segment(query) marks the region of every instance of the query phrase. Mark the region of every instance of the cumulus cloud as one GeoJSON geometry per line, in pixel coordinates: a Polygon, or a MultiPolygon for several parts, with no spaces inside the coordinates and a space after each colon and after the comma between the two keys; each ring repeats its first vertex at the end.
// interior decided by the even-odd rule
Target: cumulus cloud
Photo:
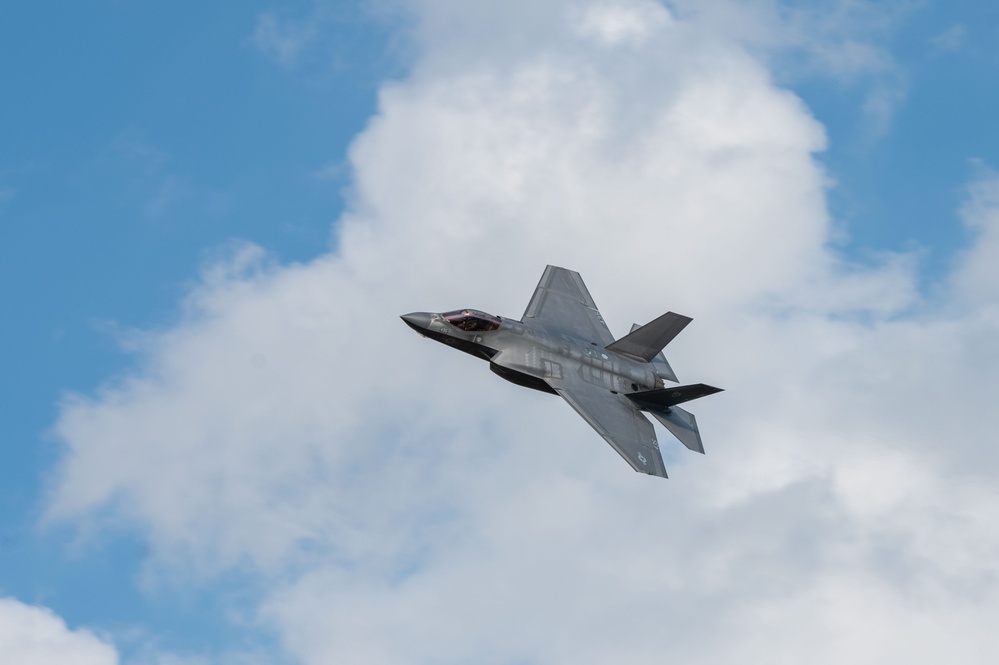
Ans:
{"type": "Polygon", "coordinates": [[[50,519],[126,521],[148,534],[157,563],[208,576],[235,566],[270,581],[259,615],[277,627],[289,652],[306,662],[538,662],[872,662],[902,655],[915,663],[983,653],[998,612],[995,470],[999,455],[983,446],[986,398],[996,390],[994,290],[988,289],[995,203],[987,186],[974,190],[966,216],[982,233],[938,298],[919,295],[916,257],[891,255],[875,266],[855,266],[831,249],[824,174],[814,155],[826,145],[823,129],[796,96],[776,85],[763,61],[710,24],[639,1],[470,4],[432,0],[413,4],[422,56],[407,79],[382,87],[378,112],[350,149],[353,187],[330,252],[306,264],[276,265],[258,247],[236,246],[229,259],[208,266],[176,325],[130,338],[136,368],[89,395],[67,396],[54,430],[67,447],[48,510],[50,519]],[[518,318],[546,262],[579,270],[616,334],[672,308],[696,319],[669,350],[680,379],[719,384],[729,390],[695,405],[709,453],[703,457],[664,445],[671,481],[637,476],[563,402],[501,382],[482,363],[418,338],[395,318],[402,312],[471,306],[518,318]]]}
{"type": "Polygon", "coordinates": [[[70,630],[64,621],[48,608],[28,605],[11,598],[0,598],[0,662],[22,665],[116,665],[119,661],[115,648],[86,629],[70,630]]]}

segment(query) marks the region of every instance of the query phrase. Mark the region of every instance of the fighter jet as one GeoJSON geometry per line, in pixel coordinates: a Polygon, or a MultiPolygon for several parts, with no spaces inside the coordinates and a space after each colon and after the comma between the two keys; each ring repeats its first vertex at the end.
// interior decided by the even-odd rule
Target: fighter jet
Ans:
{"type": "Polygon", "coordinates": [[[703,455],[704,451],[695,416],[677,405],[722,390],[705,384],[666,387],[664,381],[679,382],[661,350],[693,320],[670,311],[642,327],[635,324],[629,334],[615,341],[578,272],[548,265],[520,321],[498,317],[471,308],[442,313],[416,312],[401,316],[402,320],[418,333],[489,362],[490,370],[514,384],[561,396],[588,423],[637,471],[666,479],[667,475],[653,426],[642,412],[650,413],[686,447],[703,455]]]}

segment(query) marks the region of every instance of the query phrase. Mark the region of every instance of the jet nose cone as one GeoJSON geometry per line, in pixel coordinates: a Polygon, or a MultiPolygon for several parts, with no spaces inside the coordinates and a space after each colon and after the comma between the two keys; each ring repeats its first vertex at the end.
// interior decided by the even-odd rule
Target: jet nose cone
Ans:
{"type": "Polygon", "coordinates": [[[431,322],[433,317],[431,313],[425,312],[413,312],[400,317],[405,323],[418,332],[421,332],[429,328],[431,322]]]}

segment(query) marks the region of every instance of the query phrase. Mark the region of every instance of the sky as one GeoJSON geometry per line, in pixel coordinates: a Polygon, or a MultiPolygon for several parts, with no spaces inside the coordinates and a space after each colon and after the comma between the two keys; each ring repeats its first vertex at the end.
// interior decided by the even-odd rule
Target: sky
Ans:
{"type": "Polygon", "coordinates": [[[386,0],[138,4],[103,0],[86,4],[6,3],[0,25],[0,342],[0,662],[147,665],[294,663],[778,663],[987,662],[999,613],[999,465],[990,413],[999,382],[999,140],[999,8],[985,2],[546,0],[386,0]],[[546,263],[578,270],[616,335],[672,309],[695,319],[667,351],[681,382],[718,384],[725,392],[693,404],[708,454],[695,456],[660,432],[669,481],[635,474],[565,403],[500,381],[483,363],[420,339],[396,318],[404,312],[469,307],[519,318],[546,263]]]}

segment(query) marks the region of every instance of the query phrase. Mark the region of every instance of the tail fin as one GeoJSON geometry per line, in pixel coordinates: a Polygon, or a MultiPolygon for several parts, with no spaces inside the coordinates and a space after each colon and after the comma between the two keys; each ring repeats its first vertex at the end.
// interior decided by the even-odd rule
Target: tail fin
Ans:
{"type": "Polygon", "coordinates": [[[723,391],[722,389],[704,384],[693,384],[683,386],[630,393],[625,396],[635,402],[638,407],[647,410],[666,410],[678,404],[723,391]]]}
{"type": "MultiPolygon", "coordinates": [[[[678,382],[678,379],[668,362],[664,354],[661,352],[650,361],[657,376],[664,379],[674,382],[678,382]]],[[[630,332],[634,332],[642,327],[638,324],[633,324],[630,332]]]]}
{"type": "Polygon", "coordinates": [[[650,410],[649,412],[685,446],[692,451],[704,454],[704,449],[694,415],[675,405],[666,410],[650,410]]]}
{"type": "Polygon", "coordinates": [[[607,349],[649,362],[653,360],[669,342],[677,336],[693,319],[672,312],[668,312],[649,323],[636,329],[624,337],[608,345],[607,349]]]}

